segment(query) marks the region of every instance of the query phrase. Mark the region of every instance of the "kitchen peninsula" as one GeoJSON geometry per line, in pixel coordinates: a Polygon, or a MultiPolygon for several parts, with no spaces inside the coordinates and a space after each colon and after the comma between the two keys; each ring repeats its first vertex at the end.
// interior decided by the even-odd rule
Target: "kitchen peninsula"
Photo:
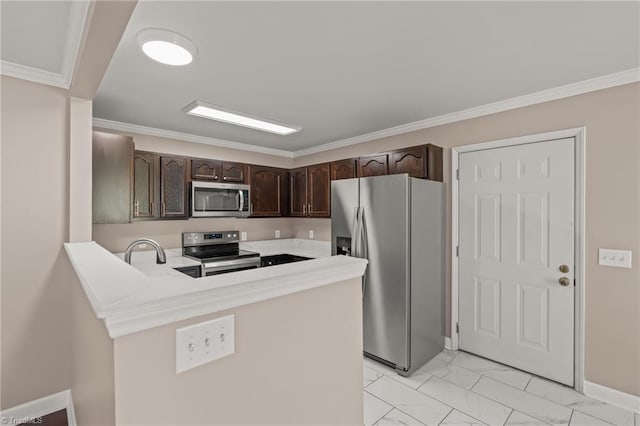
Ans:
{"type": "Polygon", "coordinates": [[[308,261],[194,279],[172,269],[189,263],[177,249],[167,250],[167,264],[155,266],[155,252],[135,252],[130,265],[94,242],[65,244],[65,248],[83,287],[74,289],[74,297],[80,301],[73,314],[82,322],[74,355],[81,395],[72,396],[84,402],[76,415],[81,424],[337,424],[362,424],[362,335],[361,278],[367,265],[365,260],[341,256],[331,256],[316,241],[284,240],[246,243],[263,255],[283,252],[317,258],[308,261]],[[229,315],[235,315],[235,353],[181,373],[176,373],[176,329],[229,315]]]}

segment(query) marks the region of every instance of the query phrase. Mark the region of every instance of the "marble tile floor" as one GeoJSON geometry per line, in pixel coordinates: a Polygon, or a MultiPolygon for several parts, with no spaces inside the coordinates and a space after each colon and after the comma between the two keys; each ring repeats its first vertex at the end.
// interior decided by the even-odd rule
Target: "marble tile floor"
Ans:
{"type": "Polygon", "coordinates": [[[640,415],[585,396],[567,387],[509,367],[463,352],[445,350],[407,378],[398,375],[390,368],[369,359],[364,358],[364,414],[365,426],[393,426],[397,425],[416,426],[446,425],[451,426],[516,426],[558,425],[581,426],[640,426],[640,415]]]}

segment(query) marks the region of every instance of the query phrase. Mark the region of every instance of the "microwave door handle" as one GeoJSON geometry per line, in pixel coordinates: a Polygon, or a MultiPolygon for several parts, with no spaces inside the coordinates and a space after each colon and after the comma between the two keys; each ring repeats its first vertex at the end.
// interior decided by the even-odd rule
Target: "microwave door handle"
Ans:
{"type": "Polygon", "coordinates": [[[239,211],[242,212],[244,207],[244,195],[242,190],[238,190],[240,201],[239,211]]]}

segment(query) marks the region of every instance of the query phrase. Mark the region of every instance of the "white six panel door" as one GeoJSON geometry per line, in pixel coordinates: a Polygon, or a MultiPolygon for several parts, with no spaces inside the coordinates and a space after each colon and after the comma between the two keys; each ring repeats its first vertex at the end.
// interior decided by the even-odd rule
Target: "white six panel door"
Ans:
{"type": "Polygon", "coordinates": [[[572,386],[574,378],[574,139],[570,138],[459,154],[459,348],[572,386]],[[562,265],[568,266],[568,272],[561,272],[562,265]]]}

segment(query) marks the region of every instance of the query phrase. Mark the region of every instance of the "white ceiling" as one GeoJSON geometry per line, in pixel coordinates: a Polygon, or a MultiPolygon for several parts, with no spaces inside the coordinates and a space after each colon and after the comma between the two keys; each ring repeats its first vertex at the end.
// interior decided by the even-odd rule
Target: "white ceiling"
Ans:
{"type": "MultiPolygon", "coordinates": [[[[639,2],[292,2],[139,1],[94,101],[94,117],[294,152],[331,142],[640,66],[639,2]],[[136,32],[149,27],[167,28],[192,39],[200,51],[192,64],[184,67],[171,67],[154,62],[142,54],[135,40],[136,32]],[[304,128],[297,135],[279,136],[185,115],[181,109],[196,99],[304,128]]],[[[41,66],[56,66],[48,51],[57,45],[53,36],[37,46],[43,51],[20,60],[41,62],[41,66]]],[[[58,16],[49,2],[38,2],[38,12],[58,16]]],[[[5,1],[2,2],[3,60],[5,45],[5,1]]],[[[20,25],[7,23],[17,35],[20,25]]],[[[19,52],[7,51],[17,59],[19,52]]]]}

